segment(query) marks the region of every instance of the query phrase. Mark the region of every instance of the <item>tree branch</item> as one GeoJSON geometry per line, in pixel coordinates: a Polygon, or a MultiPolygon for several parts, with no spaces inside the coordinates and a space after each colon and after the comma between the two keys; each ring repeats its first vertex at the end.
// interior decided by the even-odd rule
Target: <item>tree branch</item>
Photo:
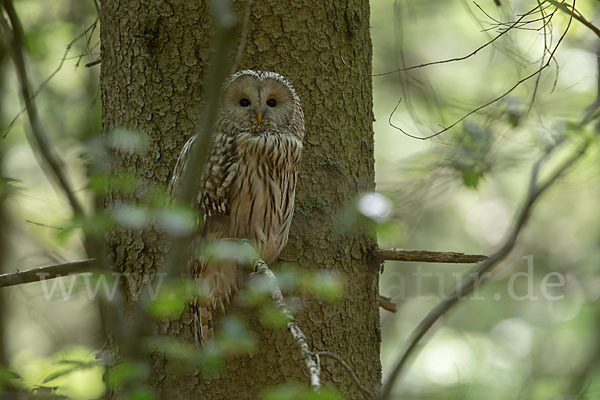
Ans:
{"type": "Polygon", "coordinates": [[[291,334],[302,356],[310,375],[310,384],[313,389],[320,389],[320,372],[314,355],[310,350],[307,343],[306,337],[298,325],[293,314],[283,299],[282,293],[277,282],[277,278],[266,263],[260,258],[253,247],[245,241],[242,241],[247,248],[248,252],[251,256],[250,264],[253,268],[255,272],[262,274],[268,282],[271,293],[271,297],[279,311],[284,315],[287,323],[287,327],[291,334]]]}
{"type": "Polygon", "coordinates": [[[45,266],[23,271],[19,271],[12,273],[8,273],[0,275],[0,288],[18,285],[40,281],[41,280],[52,279],[72,274],[78,274],[91,271],[96,269],[96,259],[89,259],[74,262],[45,266]]]}
{"type": "Polygon", "coordinates": [[[378,301],[379,307],[380,307],[387,311],[392,313],[396,313],[397,311],[397,305],[393,302],[391,298],[386,296],[378,295],[378,301]]]}
{"type": "Polygon", "coordinates": [[[34,151],[43,170],[49,172],[65,195],[75,215],[84,216],[84,210],[80,202],[74,194],[66,174],[63,169],[64,163],[53,149],[48,139],[38,115],[31,91],[23,53],[24,35],[21,23],[15,10],[12,0],[2,0],[2,4],[10,20],[11,28],[6,21],[0,16],[0,24],[4,33],[5,37],[9,43],[10,52],[14,62],[17,73],[21,91],[21,95],[25,104],[31,128],[32,138],[28,134],[28,139],[34,151]]]}
{"type": "Polygon", "coordinates": [[[584,18],[582,14],[573,6],[559,2],[555,0],[547,0],[558,9],[568,14],[575,19],[591,30],[594,34],[600,38],[600,28],[596,27],[593,23],[584,18]]]}
{"type": "MultiPolygon", "coordinates": [[[[87,272],[95,268],[96,259],[83,260],[46,266],[0,275],[0,288],[34,282],[40,280],[39,273],[49,274],[42,279],[52,279],[69,274],[75,274],[87,272]]],[[[407,250],[392,248],[390,249],[378,249],[374,252],[377,258],[382,261],[387,260],[417,262],[448,263],[473,263],[480,262],[488,258],[483,255],[472,255],[454,252],[440,252],[421,250],[407,250]]]]}
{"type": "MultiPolygon", "coordinates": [[[[398,108],[402,99],[399,100],[388,118],[388,124],[401,132],[405,135],[412,138],[422,140],[427,140],[437,136],[451,129],[472,115],[493,104],[505,98],[525,82],[534,77],[542,73],[545,69],[549,67],[554,58],[556,52],[566,36],[571,26],[574,17],[572,13],[566,27],[553,49],[547,53],[549,57],[547,61],[539,68],[535,71],[520,79],[507,90],[501,94],[483,104],[478,106],[455,120],[451,124],[424,137],[411,134],[393,123],[392,119],[398,108]]],[[[436,64],[442,62],[435,62],[413,67],[416,68],[436,64]]],[[[459,57],[458,59],[444,60],[444,62],[456,61],[464,58],[459,57]]],[[[539,6],[536,7],[524,15],[529,14],[536,10],[539,6]]],[[[572,8],[575,9],[575,0],[573,0],[572,8]]],[[[506,29],[512,29],[514,25],[506,29]]],[[[475,54],[476,53],[472,53],[468,56],[475,54]]],[[[478,48],[475,52],[479,51],[478,48]]]]}
{"type": "Polygon", "coordinates": [[[445,263],[477,263],[486,260],[488,256],[482,255],[473,255],[455,252],[441,252],[421,250],[407,250],[395,248],[390,248],[384,249],[378,248],[375,253],[376,257],[380,260],[397,261],[420,262],[445,263]]]}
{"type": "Polygon", "coordinates": [[[543,183],[538,185],[538,179],[539,171],[542,165],[557,146],[546,153],[535,163],[532,169],[528,194],[515,219],[511,230],[499,250],[468,272],[463,283],[431,310],[419,324],[413,332],[406,348],[395,364],[383,388],[379,400],[390,400],[393,387],[397,378],[410,357],[416,350],[417,346],[436,321],[454,306],[462,298],[472,292],[479,282],[483,281],[487,274],[510,253],[523,227],[526,223],[536,200],[585,153],[590,144],[590,140],[586,139],[583,144],[548,177],[543,183]]]}
{"type": "Polygon", "coordinates": [[[335,360],[343,366],[348,372],[352,378],[355,383],[363,394],[367,399],[373,399],[373,394],[371,391],[361,384],[352,368],[338,355],[334,353],[326,351],[315,352],[315,356],[320,363],[320,357],[327,357],[331,358],[335,360]]]}
{"type": "Polygon", "coordinates": [[[240,35],[240,40],[237,51],[235,59],[231,70],[232,74],[236,72],[240,65],[242,60],[247,40],[248,28],[251,11],[253,0],[247,0],[246,7],[243,22],[240,35]]]}
{"type": "MultiPolygon", "coordinates": [[[[61,59],[60,60],[58,65],[55,69],[35,90],[32,95],[32,101],[42,92],[50,81],[59,73],[63,66],[71,49],[76,42],[82,38],[84,38],[88,35],[92,36],[100,19],[97,17],[90,25],[68,43],[61,59]]],[[[23,113],[27,111],[27,107],[23,107],[13,118],[5,129],[2,138],[6,137],[16,122],[23,113]]],[[[80,59],[85,55],[81,54],[78,57],[79,59],[75,66],[79,66],[80,59]]],[[[90,64],[89,62],[86,67],[90,64]]]]}
{"type": "Polygon", "coordinates": [[[430,66],[444,64],[458,61],[462,61],[471,57],[490,45],[514,28],[523,23],[523,19],[532,14],[538,9],[538,5],[522,15],[515,21],[511,23],[506,23],[507,27],[494,37],[493,38],[466,55],[452,58],[424,63],[401,68],[386,72],[373,74],[370,76],[375,77],[379,77],[412,70],[430,66]]]}

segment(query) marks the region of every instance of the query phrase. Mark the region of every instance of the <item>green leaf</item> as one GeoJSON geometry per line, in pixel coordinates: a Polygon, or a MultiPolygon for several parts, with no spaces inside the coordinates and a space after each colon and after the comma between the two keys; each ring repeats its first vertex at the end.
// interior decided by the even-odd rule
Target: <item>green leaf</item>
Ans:
{"type": "Polygon", "coordinates": [[[73,372],[85,369],[93,368],[100,365],[97,361],[86,361],[65,359],[56,361],[55,364],[60,365],[71,365],[72,367],[67,369],[56,371],[47,376],[43,381],[44,384],[59,378],[67,375],[73,372]]]}
{"type": "Polygon", "coordinates": [[[283,264],[276,273],[277,279],[280,289],[284,292],[288,292],[296,290],[299,286],[300,280],[300,272],[298,268],[294,265],[288,264],[283,264]]]}
{"type": "Polygon", "coordinates": [[[462,171],[462,176],[464,184],[468,187],[475,189],[477,188],[481,178],[483,177],[483,174],[479,172],[474,168],[467,168],[462,171]]]}
{"type": "Polygon", "coordinates": [[[273,305],[269,304],[264,306],[260,310],[260,319],[264,326],[271,328],[286,328],[288,321],[287,316],[280,310],[276,308],[273,305]]]}
{"type": "Polygon", "coordinates": [[[56,371],[47,376],[42,382],[44,384],[54,380],[61,377],[65,376],[78,369],[79,368],[72,367],[74,368],[65,369],[67,370],[56,371]]]}
{"type": "Polygon", "coordinates": [[[153,337],[148,339],[148,346],[151,351],[157,351],[164,354],[168,358],[173,359],[177,359],[194,362],[199,362],[201,358],[201,353],[200,349],[190,343],[186,343],[167,336],[161,337],[153,337]]]}
{"type": "Polygon", "coordinates": [[[186,284],[180,280],[177,280],[173,282],[168,282],[160,287],[156,299],[151,302],[149,306],[149,314],[158,319],[166,319],[179,317],[184,310],[189,300],[188,294],[186,290],[186,284]]]}
{"type": "Polygon", "coordinates": [[[59,360],[55,362],[55,364],[62,365],[72,365],[78,367],[85,368],[89,368],[94,367],[100,365],[99,363],[94,361],[90,362],[91,361],[86,361],[67,359],[62,359],[64,360],[59,360]]]}
{"type": "Polygon", "coordinates": [[[164,354],[167,359],[185,362],[201,369],[205,374],[214,375],[221,371],[224,366],[223,355],[223,350],[219,343],[215,341],[211,342],[199,347],[189,343],[183,342],[167,336],[161,337],[153,337],[147,339],[147,346],[150,351],[164,354]]]}
{"type": "Polygon", "coordinates": [[[5,383],[11,381],[22,381],[22,377],[18,374],[12,370],[4,367],[0,366],[0,394],[2,393],[1,390],[5,383]]]}
{"type": "Polygon", "coordinates": [[[200,364],[202,371],[206,374],[210,376],[215,376],[225,367],[224,356],[222,348],[216,342],[212,342],[203,346],[200,364]]]}
{"type": "Polygon", "coordinates": [[[91,190],[98,194],[105,194],[109,192],[117,192],[125,194],[132,194],[139,185],[140,180],[136,175],[129,173],[119,173],[121,174],[109,175],[96,175],[91,178],[89,182],[89,186],[91,190]]]}
{"type": "Polygon", "coordinates": [[[196,230],[198,217],[196,213],[188,207],[177,207],[172,207],[159,209],[156,213],[156,223],[162,230],[172,235],[182,236],[190,234],[196,230]]]}
{"type": "Polygon", "coordinates": [[[246,287],[239,292],[237,297],[240,302],[246,306],[254,306],[263,304],[266,302],[270,302],[271,294],[271,286],[268,278],[260,274],[255,274],[249,281],[246,287]]]}
{"type": "Polygon", "coordinates": [[[107,375],[107,384],[112,387],[118,387],[129,382],[144,382],[149,373],[149,369],[147,365],[143,363],[136,363],[132,361],[125,361],[109,369],[107,375]]]}
{"type": "Polygon", "coordinates": [[[305,287],[312,291],[314,295],[323,299],[331,301],[340,299],[344,288],[343,287],[341,280],[337,275],[327,271],[318,271],[308,275],[308,276],[304,283],[305,287]]]}
{"type": "Polygon", "coordinates": [[[222,261],[231,261],[241,265],[247,265],[251,261],[254,254],[251,248],[237,240],[229,240],[226,239],[213,242],[209,244],[200,246],[193,251],[200,256],[204,262],[208,263],[222,261]]]}
{"type": "Polygon", "coordinates": [[[1,367],[0,368],[0,381],[4,380],[15,379],[22,379],[22,378],[19,374],[12,370],[1,367]]]}
{"type": "Polygon", "coordinates": [[[68,239],[79,229],[82,227],[79,219],[76,218],[72,220],[65,226],[58,230],[55,236],[56,241],[60,244],[65,244],[68,239]]]}
{"type": "Polygon", "coordinates": [[[253,333],[247,329],[246,325],[240,318],[233,316],[229,316],[223,319],[221,328],[217,335],[218,342],[226,353],[234,354],[245,353],[250,353],[254,351],[256,347],[256,340],[253,333]]]}

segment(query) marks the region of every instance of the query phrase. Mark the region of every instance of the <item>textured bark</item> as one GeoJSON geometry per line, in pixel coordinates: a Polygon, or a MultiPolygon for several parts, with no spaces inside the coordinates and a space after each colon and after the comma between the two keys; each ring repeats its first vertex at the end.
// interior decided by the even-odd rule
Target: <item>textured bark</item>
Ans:
{"type": "MultiPolygon", "coordinates": [[[[367,0],[327,1],[289,0],[254,1],[249,22],[247,42],[239,68],[273,70],[286,76],[294,85],[303,103],[307,132],[296,197],[296,209],[289,242],[281,258],[308,269],[339,271],[344,278],[344,298],[335,303],[304,297],[304,309],[298,313],[299,322],[314,350],[334,351],[352,365],[364,386],[375,388],[380,384],[378,285],[378,264],[371,256],[372,241],[359,230],[342,232],[339,221],[342,209],[357,193],[374,189],[373,135],[372,128],[371,47],[369,32],[369,5],[367,0]]],[[[192,133],[201,102],[201,85],[209,60],[211,37],[210,11],[205,2],[182,0],[104,0],[101,13],[103,126],[105,132],[120,125],[145,132],[151,139],[149,151],[142,155],[115,154],[112,159],[114,171],[134,171],[149,183],[166,184],[181,146],[192,133]]],[[[156,355],[151,383],[168,399],[254,399],[265,388],[289,381],[308,382],[307,372],[287,331],[262,328],[256,321],[252,326],[259,340],[258,351],[251,357],[240,357],[227,361],[226,371],[217,379],[205,380],[194,370],[172,372],[168,361],[156,355]]],[[[144,276],[152,277],[164,259],[165,242],[156,231],[119,231],[110,235],[107,243],[113,263],[118,270],[135,274],[124,290],[129,319],[144,276]]],[[[324,360],[322,375],[325,384],[338,388],[350,398],[363,398],[348,374],[331,360],[324,360]]],[[[158,333],[190,340],[190,328],[184,319],[159,324],[158,333]]],[[[239,1],[236,6],[241,21],[246,3],[239,1]]],[[[108,208],[124,195],[111,195],[107,201],[108,208]]],[[[143,186],[132,197],[143,202],[143,186]]]]}

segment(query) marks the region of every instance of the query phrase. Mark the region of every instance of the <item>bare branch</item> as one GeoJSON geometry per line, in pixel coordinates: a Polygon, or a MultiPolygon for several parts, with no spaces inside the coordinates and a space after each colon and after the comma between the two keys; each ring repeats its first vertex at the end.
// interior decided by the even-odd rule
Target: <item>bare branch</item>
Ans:
{"type": "MultiPolygon", "coordinates": [[[[541,0],[537,0],[541,15],[544,20],[543,28],[544,48],[540,62],[540,69],[545,63],[545,57],[547,53],[550,53],[551,41],[549,46],[548,39],[548,28],[549,22],[553,16],[554,12],[550,15],[547,23],[545,12],[542,6],[541,0]]],[[[527,114],[529,114],[531,111],[535,102],[542,76],[542,74],[538,74],[535,80],[533,91],[529,103],[527,114]]],[[[557,65],[559,64],[555,61],[557,65]]]]}
{"type": "MultiPolygon", "coordinates": [[[[375,254],[381,261],[386,260],[417,262],[450,263],[476,263],[488,258],[483,255],[472,255],[454,252],[441,252],[418,250],[407,250],[391,248],[389,249],[376,249],[375,254]]],[[[36,281],[40,278],[36,275],[39,271],[49,274],[43,279],[51,279],[62,276],[66,274],[74,274],[88,272],[96,261],[95,259],[89,259],[78,261],[51,265],[24,271],[0,275],[0,287],[12,286],[36,281]],[[21,277],[30,277],[25,279],[21,277]]],[[[39,223],[35,223],[36,225],[48,226],[39,223]]]]}
{"type": "Polygon", "coordinates": [[[383,249],[379,248],[375,253],[377,258],[382,261],[385,260],[389,260],[415,262],[449,263],[476,263],[487,259],[487,256],[483,255],[473,255],[455,252],[441,252],[421,250],[408,250],[393,248],[383,249]]]}
{"type": "MultiPolygon", "coordinates": [[[[58,65],[55,69],[37,88],[32,95],[33,96],[31,100],[35,99],[45,88],[50,81],[55,77],[62,68],[73,45],[79,40],[89,34],[91,36],[97,25],[99,21],[97,17],[83,32],[75,37],[72,41],[67,44],[65,51],[58,65]]],[[[4,131],[2,138],[6,137],[16,122],[19,118],[27,109],[26,107],[23,107],[13,118],[4,131]]],[[[85,64],[87,68],[87,65],[92,63],[85,64]]],[[[80,58],[82,56],[77,56],[80,58]]]]}
{"type": "Polygon", "coordinates": [[[455,305],[462,298],[472,292],[475,287],[485,278],[494,267],[508,255],[514,246],[518,237],[528,218],[537,199],[578,160],[583,156],[590,144],[590,140],[585,140],[573,154],[558,167],[554,171],[544,182],[538,185],[537,181],[540,168],[549,156],[550,152],[543,155],[534,165],[532,169],[528,194],[515,219],[511,230],[499,250],[468,272],[463,284],[444,299],[426,315],[413,332],[406,348],[394,366],[383,388],[379,400],[389,399],[396,380],[409,358],[416,350],[417,346],[436,321],[455,305]]]}
{"type": "Polygon", "coordinates": [[[583,15],[572,5],[565,4],[561,2],[554,0],[546,0],[552,4],[558,9],[568,14],[575,19],[591,30],[594,34],[600,38],[600,28],[597,27],[592,23],[583,17],[583,15]]]}
{"type": "Polygon", "coordinates": [[[495,22],[492,27],[482,30],[487,31],[498,28],[499,28],[502,33],[502,27],[509,29],[527,30],[536,31],[540,31],[545,29],[550,20],[554,14],[555,10],[550,14],[550,17],[547,22],[544,12],[546,8],[550,7],[550,4],[544,7],[538,0],[538,7],[539,11],[542,16],[540,17],[520,22],[516,25],[512,22],[506,22],[500,21],[494,18],[481,7],[477,2],[472,2],[486,17],[495,22]],[[543,22],[542,26],[538,27],[524,27],[530,25],[537,22],[543,22]]]}
{"type": "Polygon", "coordinates": [[[18,271],[13,273],[8,273],[0,275],[0,288],[36,282],[49,279],[54,279],[63,276],[74,274],[78,274],[91,271],[97,268],[96,261],[95,259],[88,259],[74,262],[45,266],[22,271],[18,271]]]}
{"type": "Polygon", "coordinates": [[[99,58],[95,60],[87,63],[86,62],[85,67],[88,68],[97,65],[101,63],[101,58],[99,58]]]}
{"type": "Polygon", "coordinates": [[[379,295],[378,298],[379,307],[380,307],[387,311],[392,313],[396,313],[397,311],[397,306],[392,300],[390,297],[379,295]]]}
{"type": "MultiPolygon", "coordinates": [[[[511,87],[502,94],[483,104],[473,109],[459,118],[449,125],[427,136],[423,137],[414,135],[397,126],[392,123],[392,118],[399,106],[401,101],[398,101],[388,119],[389,125],[398,130],[408,137],[421,140],[427,140],[437,136],[451,129],[470,116],[495,103],[503,99],[528,80],[542,73],[542,71],[549,67],[550,63],[554,60],[554,56],[569,30],[573,19],[572,13],[566,28],[555,46],[549,54],[547,61],[538,69],[525,77],[520,79],[511,87]]],[[[462,60],[464,57],[448,60],[441,62],[426,63],[421,65],[400,70],[394,72],[420,67],[454,61],[462,60]]],[[[536,8],[523,15],[531,14],[538,6],[536,8]]],[[[574,9],[575,5],[575,0],[573,0],[572,8],[574,9]]],[[[482,48],[478,48],[475,52],[479,51],[482,48]]],[[[475,54],[471,53],[469,56],[475,54]]]]}
{"type": "Polygon", "coordinates": [[[335,360],[343,366],[350,375],[355,383],[363,394],[365,398],[369,399],[373,399],[375,397],[371,391],[361,384],[358,378],[352,368],[338,355],[334,353],[326,351],[315,352],[315,357],[317,357],[317,361],[319,361],[319,357],[326,357],[331,358],[335,360]]]}
{"type": "Polygon", "coordinates": [[[307,343],[306,337],[298,325],[293,314],[283,299],[282,293],[277,282],[277,278],[266,263],[260,258],[252,246],[246,242],[241,242],[246,246],[251,257],[250,265],[253,267],[254,271],[263,275],[268,282],[271,293],[271,297],[280,312],[285,316],[288,328],[296,344],[309,371],[310,377],[310,386],[315,389],[320,389],[320,374],[314,354],[310,350],[307,343]]]}
{"type": "Polygon", "coordinates": [[[537,6],[522,15],[515,21],[511,24],[504,30],[490,40],[466,55],[449,59],[434,61],[406,67],[383,73],[377,73],[370,76],[376,77],[390,75],[395,73],[408,71],[434,65],[444,64],[458,61],[462,61],[471,57],[475,55],[479,52],[493,43],[504,35],[513,28],[522,22],[524,18],[530,15],[535,12],[538,8],[537,6]]]}
{"type": "Polygon", "coordinates": [[[4,33],[10,44],[11,53],[17,72],[22,96],[26,107],[31,129],[32,137],[28,137],[29,142],[38,157],[38,161],[44,170],[49,172],[67,198],[74,214],[84,216],[84,210],[81,204],[74,194],[67,176],[64,171],[64,163],[53,149],[48,139],[38,115],[36,107],[32,97],[23,51],[24,35],[21,23],[15,10],[12,0],[3,0],[2,3],[10,20],[12,30],[4,19],[0,17],[0,24],[4,33]]]}
{"type": "Polygon", "coordinates": [[[232,69],[232,73],[236,72],[241,62],[246,44],[247,38],[249,21],[253,0],[247,0],[244,18],[241,30],[240,39],[235,59],[233,63],[232,69]]]}

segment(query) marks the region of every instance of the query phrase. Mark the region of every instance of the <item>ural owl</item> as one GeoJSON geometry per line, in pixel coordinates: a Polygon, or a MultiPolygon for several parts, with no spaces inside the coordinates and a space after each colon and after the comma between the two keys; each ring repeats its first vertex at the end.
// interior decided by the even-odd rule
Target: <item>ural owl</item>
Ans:
{"type": "MultiPolygon", "coordinates": [[[[286,244],[293,213],[297,170],[301,155],[304,132],[304,117],[299,97],[287,79],[274,72],[244,70],[233,75],[224,85],[220,111],[217,119],[214,146],[199,177],[202,181],[202,187],[193,204],[205,218],[198,233],[196,242],[230,238],[245,238],[250,240],[266,263],[271,263],[275,261],[286,244]]],[[[194,258],[188,262],[188,274],[209,297],[209,301],[192,301],[191,308],[194,318],[196,342],[201,343],[213,337],[213,312],[223,313],[237,287],[237,264],[223,261],[207,263],[194,258]]],[[[172,194],[176,192],[196,136],[192,136],[184,146],[179,156],[169,188],[172,194]]]]}

